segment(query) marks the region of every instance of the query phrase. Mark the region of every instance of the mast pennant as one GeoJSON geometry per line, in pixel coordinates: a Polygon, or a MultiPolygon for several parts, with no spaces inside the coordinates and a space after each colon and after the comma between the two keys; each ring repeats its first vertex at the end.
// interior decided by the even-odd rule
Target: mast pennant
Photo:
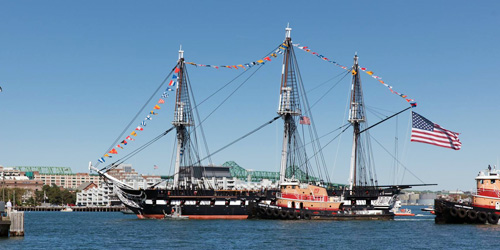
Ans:
{"type": "Polygon", "coordinates": [[[200,64],[192,62],[184,62],[187,64],[192,65],[198,67],[205,67],[219,69],[219,68],[238,69],[242,69],[247,70],[245,69],[250,68],[256,65],[262,65],[266,63],[266,61],[272,61],[272,58],[277,58],[277,54],[283,54],[283,50],[288,46],[284,43],[279,46],[273,52],[258,60],[252,62],[240,64],[230,65],[222,65],[204,64],[200,64]]]}
{"type": "MultiPolygon", "coordinates": [[[[381,77],[374,75],[373,71],[366,70],[368,69],[364,67],[359,67],[359,69],[378,81],[385,86],[391,91],[391,93],[395,94],[403,98],[404,99],[409,103],[410,103],[411,107],[416,107],[417,105],[416,101],[413,99],[407,98],[408,96],[406,95],[393,90],[393,87],[387,84],[383,81],[381,77]]],[[[319,58],[323,60],[333,64],[345,70],[351,71],[353,75],[357,74],[356,70],[349,68],[329,59],[326,57],[316,52],[311,51],[307,46],[299,46],[299,44],[295,44],[292,46],[295,46],[300,49],[313,55],[315,55],[319,58]]]]}
{"type": "MultiPolygon", "coordinates": [[[[146,125],[146,121],[152,120],[151,115],[157,115],[158,113],[154,111],[161,109],[160,105],[165,103],[165,99],[169,97],[168,91],[172,91],[174,90],[168,87],[164,92],[162,92],[161,96],[158,101],[152,109],[152,110],[148,112],[146,116],[132,132],[125,139],[131,141],[135,141],[129,136],[137,136],[137,131],[143,131],[146,125]]],[[[174,67],[174,72],[168,86],[175,86],[178,80],[178,74],[180,70],[178,66],[174,67]]],[[[114,147],[112,150],[103,155],[103,157],[99,158],[96,167],[100,163],[105,163],[104,157],[112,158],[113,157],[107,153],[118,154],[118,152],[114,147]]],[[[117,145],[118,148],[123,149],[128,143],[124,139],[120,141],[122,145],[117,145]]]]}

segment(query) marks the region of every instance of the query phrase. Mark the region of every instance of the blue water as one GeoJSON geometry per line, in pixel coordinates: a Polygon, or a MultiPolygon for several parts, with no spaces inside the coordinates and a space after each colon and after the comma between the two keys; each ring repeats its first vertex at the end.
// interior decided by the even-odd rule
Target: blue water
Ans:
{"type": "Polygon", "coordinates": [[[420,211],[420,207],[409,207],[415,213],[423,216],[397,218],[393,221],[300,221],[258,220],[228,221],[224,220],[204,221],[189,220],[183,221],[149,220],[139,220],[133,215],[125,215],[121,213],[105,213],[75,212],[71,213],[53,212],[25,212],[25,237],[15,238],[0,238],[0,249],[169,249],[269,249],[273,248],[286,249],[309,249],[313,248],[334,249],[492,249],[499,249],[500,241],[500,225],[435,225],[433,218],[429,213],[420,211]]]}

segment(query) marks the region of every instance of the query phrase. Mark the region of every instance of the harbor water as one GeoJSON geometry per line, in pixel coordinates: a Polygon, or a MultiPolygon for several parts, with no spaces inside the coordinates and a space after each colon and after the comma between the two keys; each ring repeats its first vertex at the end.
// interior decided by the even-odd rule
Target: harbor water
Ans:
{"type": "Polygon", "coordinates": [[[117,212],[74,212],[70,213],[54,212],[25,212],[25,237],[0,238],[0,249],[174,249],[309,249],[313,248],[334,249],[497,249],[500,238],[500,225],[434,225],[434,216],[420,210],[421,206],[408,206],[417,215],[413,217],[398,217],[393,221],[291,221],[269,220],[189,220],[179,221],[157,220],[138,220],[135,215],[128,215],[117,212]]]}

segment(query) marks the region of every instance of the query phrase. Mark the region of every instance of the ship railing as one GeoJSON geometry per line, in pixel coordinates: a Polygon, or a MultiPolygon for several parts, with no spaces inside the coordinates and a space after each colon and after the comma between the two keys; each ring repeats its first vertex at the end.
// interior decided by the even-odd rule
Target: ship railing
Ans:
{"type": "Polygon", "coordinates": [[[497,197],[500,197],[500,191],[495,184],[494,188],[494,192],[495,192],[497,197]]]}
{"type": "MultiPolygon", "coordinates": [[[[286,194],[286,198],[300,200],[314,201],[323,202],[328,201],[328,197],[326,196],[317,196],[311,195],[293,194],[286,194]]],[[[278,193],[276,194],[277,198],[283,198],[283,194],[282,193],[278,193]]]]}
{"type": "Polygon", "coordinates": [[[488,189],[486,188],[478,188],[476,194],[476,195],[480,195],[482,193],[486,191],[491,191],[491,190],[495,193],[497,198],[499,198],[500,196],[500,190],[495,186],[493,186],[493,189],[489,188],[488,189]]]}

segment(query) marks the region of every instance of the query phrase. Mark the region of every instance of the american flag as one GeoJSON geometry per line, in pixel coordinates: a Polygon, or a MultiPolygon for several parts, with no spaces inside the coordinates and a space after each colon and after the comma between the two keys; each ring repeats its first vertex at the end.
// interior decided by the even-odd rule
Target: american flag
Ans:
{"type": "Polygon", "coordinates": [[[305,125],[311,125],[311,122],[309,117],[305,116],[301,116],[300,119],[299,123],[305,125]]]}
{"type": "Polygon", "coordinates": [[[158,169],[158,166],[156,165],[154,165],[154,169],[158,169]]]}
{"type": "Polygon", "coordinates": [[[411,141],[420,142],[452,149],[457,150],[461,149],[461,143],[458,137],[459,134],[445,129],[422,116],[416,113],[417,112],[412,112],[412,126],[411,141]]]}

